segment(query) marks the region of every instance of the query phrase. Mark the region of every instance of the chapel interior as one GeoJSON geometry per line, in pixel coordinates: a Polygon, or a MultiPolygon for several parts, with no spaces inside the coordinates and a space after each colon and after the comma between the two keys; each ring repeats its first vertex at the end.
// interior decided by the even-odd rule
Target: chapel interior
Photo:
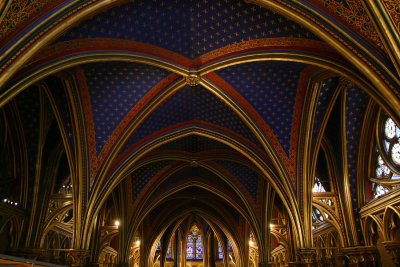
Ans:
{"type": "Polygon", "coordinates": [[[0,4],[0,264],[6,266],[256,267],[277,266],[400,266],[400,1],[384,0],[3,0],[0,4]]]}

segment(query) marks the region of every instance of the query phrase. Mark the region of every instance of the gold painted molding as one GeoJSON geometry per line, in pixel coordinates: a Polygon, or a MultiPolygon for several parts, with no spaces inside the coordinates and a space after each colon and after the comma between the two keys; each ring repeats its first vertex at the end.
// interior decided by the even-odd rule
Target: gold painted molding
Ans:
{"type": "Polygon", "coordinates": [[[399,43],[400,39],[400,35],[391,17],[386,8],[383,4],[381,0],[367,0],[362,2],[365,6],[371,20],[374,24],[377,31],[381,38],[389,56],[390,56],[392,62],[397,71],[398,74],[400,74],[400,48],[399,43]]]}
{"type": "Polygon", "coordinates": [[[12,0],[2,0],[0,3],[0,23],[1,23],[8,11],[10,7],[12,2],[14,1],[12,0]]]}

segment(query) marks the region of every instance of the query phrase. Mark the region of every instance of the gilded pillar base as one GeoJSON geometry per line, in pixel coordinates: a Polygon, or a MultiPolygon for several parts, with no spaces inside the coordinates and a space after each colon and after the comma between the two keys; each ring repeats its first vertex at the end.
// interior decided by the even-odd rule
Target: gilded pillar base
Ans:
{"type": "Polygon", "coordinates": [[[382,242],[383,246],[384,246],[386,251],[391,255],[392,259],[392,262],[396,265],[394,266],[400,267],[400,242],[396,241],[385,241],[387,242],[382,242]]]}
{"type": "Polygon", "coordinates": [[[262,263],[260,262],[258,266],[261,267],[272,267],[272,264],[268,263],[262,263]]]}

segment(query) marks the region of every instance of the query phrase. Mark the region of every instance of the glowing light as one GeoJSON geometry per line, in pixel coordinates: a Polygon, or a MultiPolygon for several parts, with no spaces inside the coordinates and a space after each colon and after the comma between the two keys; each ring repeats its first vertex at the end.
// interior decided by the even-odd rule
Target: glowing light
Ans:
{"type": "Polygon", "coordinates": [[[117,219],[114,223],[114,225],[118,227],[120,224],[120,223],[117,219]]]}
{"type": "Polygon", "coordinates": [[[7,202],[7,199],[2,200],[5,202],[7,202]]]}
{"type": "Polygon", "coordinates": [[[134,243],[138,246],[140,245],[140,240],[138,240],[134,243]]]}
{"type": "Polygon", "coordinates": [[[253,241],[249,240],[249,245],[252,246],[253,245],[253,241]]]}
{"type": "Polygon", "coordinates": [[[269,227],[272,228],[275,226],[272,224],[270,224],[269,227]]]}

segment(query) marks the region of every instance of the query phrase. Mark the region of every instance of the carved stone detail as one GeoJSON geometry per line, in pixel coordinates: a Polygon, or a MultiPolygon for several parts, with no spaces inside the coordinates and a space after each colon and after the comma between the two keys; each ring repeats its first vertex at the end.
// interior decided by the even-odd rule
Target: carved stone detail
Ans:
{"type": "Polygon", "coordinates": [[[311,264],[315,262],[316,253],[315,249],[299,249],[298,248],[297,253],[299,256],[300,260],[302,264],[311,264]]]}
{"type": "Polygon", "coordinates": [[[394,266],[400,266],[400,242],[396,241],[385,241],[387,242],[382,242],[384,247],[385,247],[385,250],[391,255],[393,263],[396,265],[394,266]]]}
{"type": "Polygon", "coordinates": [[[89,258],[89,251],[87,250],[72,250],[68,253],[68,257],[71,258],[72,262],[71,266],[85,266],[88,258],[89,258]]]}
{"type": "Polygon", "coordinates": [[[379,255],[375,247],[348,247],[350,248],[345,248],[341,250],[342,258],[345,259],[346,257],[350,264],[369,263],[373,263],[377,261],[378,259],[378,255],[379,255]]]}
{"type": "Polygon", "coordinates": [[[199,83],[201,79],[201,77],[199,75],[192,73],[187,76],[186,77],[186,83],[190,86],[197,86],[199,83]]]}
{"type": "Polygon", "coordinates": [[[351,81],[344,77],[340,77],[339,80],[339,86],[345,89],[351,88],[353,85],[353,83],[351,81]]]}

